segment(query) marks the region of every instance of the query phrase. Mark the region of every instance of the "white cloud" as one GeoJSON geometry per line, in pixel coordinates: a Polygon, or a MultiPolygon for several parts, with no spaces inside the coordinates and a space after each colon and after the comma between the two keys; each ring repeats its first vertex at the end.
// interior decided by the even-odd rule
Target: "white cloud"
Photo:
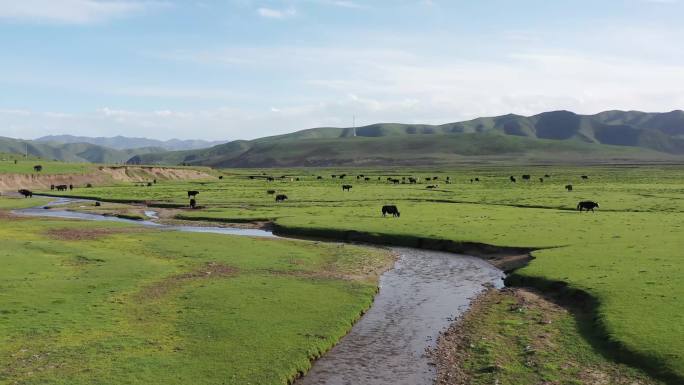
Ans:
{"type": "Polygon", "coordinates": [[[143,11],[149,7],[165,4],[154,1],[112,1],[90,0],[0,0],[0,19],[10,20],[20,22],[29,22],[67,24],[87,24],[105,21],[143,11]]]}
{"type": "Polygon", "coordinates": [[[294,8],[290,8],[282,10],[264,7],[257,8],[258,15],[265,18],[278,19],[283,19],[293,17],[297,14],[296,10],[294,8]]]}

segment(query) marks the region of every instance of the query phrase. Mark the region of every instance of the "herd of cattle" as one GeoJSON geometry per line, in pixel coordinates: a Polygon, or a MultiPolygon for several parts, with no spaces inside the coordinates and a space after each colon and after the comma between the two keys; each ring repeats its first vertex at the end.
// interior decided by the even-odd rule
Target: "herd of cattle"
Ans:
{"type": "MultiPolygon", "coordinates": [[[[421,183],[421,179],[417,177],[405,176],[400,179],[396,177],[386,177],[386,181],[392,184],[416,184],[421,183]]],[[[283,180],[288,179],[292,182],[297,181],[301,181],[299,177],[291,177],[284,175],[279,177],[251,175],[248,179],[264,179],[268,182],[273,182],[277,179],[283,180]]],[[[599,207],[598,203],[591,201],[580,201],[576,207],[578,211],[590,211],[594,212],[594,209],[599,207]]],[[[383,217],[390,214],[394,217],[400,217],[400,213],[396,205],[384,205],[381,209],[383,217]]],[[[275,196],[275,203],[283,202],[288,199],[287,195],[279,194],[275,196]]],[[[347,178],[348,174],[331,174],[330,178],[343,180],[347,178]]],[[[373,179],[363,174],[360,174],[355,176],[357,180],[370,181],[373,179]]],[[[342,184],[342,192],[350,192],[353,187],[351,184],[342,184]]],[[[431,177],[424,177],[424,181],[437,181],[441,179],[438,175],[431,177]]],[[[528,182],[532,180],[532,176],[528,174],[522,174],[521,179],[528,182]]],[[[425,188],[432,190],[440,188],[438,184],[428,184],[425,188]]],[[[542,183],[552,175],[546,174],[538,178],[539,182],[542,183]]],[[[573,191],[573,184],[568,184],[563,187],[569,192],[573,191]]],[[[452,183],[452,177],[447,176],[444,180],[447,185],[452,183]]],[[[475,177],[469,180],[472,183],[480,182],[480,177],[475,177]]],[[[510,176],[509,180],[513,183],[517,183],[518,179],[514,176],[510,176]]],[[[272,195],[276,195],[276,190],[268,189],[267,194],[272,195]]],[[[318,175],[315,180],[323,180],[325,177],[318,175]]],[[[590,177],[586,175],[581,175],[581,179],[586,180],[590,177]]],[[[378,176],[376,180],[381,181],[383,178],[378,176]]]]}
{"type": "MultiPolygon", "coordinates": [[[[405,176],[400,179],[396,177],[386,177],[386,181],[391,184],[416,184],[421,183],[421,178],[409,176],[405,176]]],[[[580,201],[576,208],[579,212],[586,211],[594,211],[594,209],[599,207],[598,203],[591,201],[580,201]]],[[[383,217],[390,214],[394,217],[400,217],[400,213],[396,205],[384,205],[381,209],[383,217]]],[[[189,206],[192,208],[198,208],[196,198],[200,192],[195,190],[188,190],[186,196],[190,199],[189,206]]],[[[275,195],[275,202],[280,203],[289,199],[286,194],[276,194],[276,190],[270,188],[266,193],[270,195],[275,195]]],[[[61,185],[50,185],[51,190],[63,191],[72,190],[75,186],[63,184],[61,185]]],[[[268,182],[274,182],[277,177],[260,175],[262,176],[250,175],[248,179],[264,179],[268,182]]],[[[26,189],[21,189],[17,191],[26,198],[33,197],[33,192],[26,189]]],[[[356,180],[371,181],[371,177],[361,174],[356,175],[356,180]]],[[[344,180],[348,175],[346,174],[332,174],[330,178],[344,180]]],[[[342,184],[342,192],[350,192],[353,187],[351,184],[342,184]]],[[[288,179],[293,182],[301,179],[298,177],[290,177],[283,175],[279,179],[288,179]]],[[[528,182],[532,180],[532,176],[528,174],[522,174],[521,179],[528,182]]],[[[427,182],[440,180],[439,176],[422,178],[427,182]]],[[[426,188],[432,190],[440,188],[438,184],[427,184],[426,188]]],[[[539,182],[542,183],[552,175],[546,174],[538,178],[539,182]]],[[[573,184],[568,184],[563,187],[569,192],[573,191],[573,184]]],[[[42,171],[42,165],[37,165],[33,167],[36,172],[42,171]]],[[[513,183],[517,183],[518,179],[513,175],[508,179],[513,183]]],[[[453,182],[448,175],[444,180],[447,185],[453,182]]],[[[472,183],[480,182],[480,178],[476,177],[469,180],[472,183]]],[[[146,184],[148,187],[158,182],[155,180],[146,184]]],[[[586,180],[590,178],[586,175],[581,175],[581,179],[586,180]]],[[[323,180],[323,176],[318,175],[315,180],[323,180]]],[[[383,178],[378,176],[376,180],[381,181],[383,178]]],[[[93,187],[89,183],[86,187],[93,187]]],[[[223,179],[223,176],[219,176],[218,179],[223,179]]]]}

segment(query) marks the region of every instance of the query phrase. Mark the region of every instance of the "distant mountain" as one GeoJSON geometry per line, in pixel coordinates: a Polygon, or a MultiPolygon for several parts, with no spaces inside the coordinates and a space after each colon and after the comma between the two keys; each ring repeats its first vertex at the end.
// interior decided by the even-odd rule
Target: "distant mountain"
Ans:
{"type": "Polygon", "coordinates": [[[151,147],[123,150],[118,150],[87,143],[70,143],[64,144],[52,142],[47,142],[43,143],[34,141],[0,137],[0,152],[11,154],[27,154],[31,156],[47,159],[71,162],[116,163],[122,163],[134,156],[142,154],[165,151],[164,149],[151,147]]]}
{"type": "Polygon", "coordinates": [[[678,110],[666,113],[649,113],[634,111],[608,111],[593,115],[581,115],[566,111],[553,111],[527,117],[513,114],[438,125],[383,123],[354,128],[322,127],[248,141],[233,141],[206,149],[142,154],[129,159],[130,163],[190,164],[223,167],[279,167],[302,166],[428,164],[468,161],[472,156],[484,156],[492,159],[521,160],[585,161],[594,159],[598,161],[623,160],[668,160],[684,158],[684,112],[678,110]]]}
{"type": "Polygon", "coordinates": [[[36,142],[69,144],[70,143],[87,143],[119,150],[137,149],[147,147],[160,148],[171,151],[180,150],[191,150],[211,147],[225,142],[223,141],[187,140],[174,139],[163,141],[154,139],[126,137],[122,136],[108,137],[90,137],[66,135],[51,135],[35,139],[36,142]]]}

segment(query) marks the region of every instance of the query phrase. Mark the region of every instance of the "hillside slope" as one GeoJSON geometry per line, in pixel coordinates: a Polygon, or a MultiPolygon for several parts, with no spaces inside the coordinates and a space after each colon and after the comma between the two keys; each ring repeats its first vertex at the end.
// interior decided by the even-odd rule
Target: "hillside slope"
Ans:
{"type": "Polygon", "coordinates": [[[192,164],[225,167],[325,166],[337,165],[430,164],[468,161],[468,157],[478,156],[497,160],[600,161],[623,160],[667,160],[680,159],[684,153],[684,112],[656,113],[609,111],[594,115],[580,115],[566,111],[554,111],[527,117],[512,114],[441,125],[383,123],[354,128],[322,127],[248,141],[235,141],[202,150],[143,154],[128,160],[133,164],[192,164]]]}
{"type": "Polygon", "coordinates": [[[165,151],[161,148],[143,148],[124,150],[118,150],[96,145],[85,143],[67,143],[67,144],[47,142],[40,142],[2,137],[0,137],[0,152],[11,154],[27,154],[31,156],[46,159],[70,162],[113,163],[123,163],[135,155],[152,153],[165,151]]]}

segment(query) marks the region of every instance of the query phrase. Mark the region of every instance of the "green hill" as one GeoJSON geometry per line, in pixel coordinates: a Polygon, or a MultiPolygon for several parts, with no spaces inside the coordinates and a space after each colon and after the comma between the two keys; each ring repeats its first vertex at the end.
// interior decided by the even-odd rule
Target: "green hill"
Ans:
{"type": "Polygon", "coordinates": [[[141,154],[130,159],[130,163],[194,164],[221,167],[256,167],[421,164],[433,164],[471,161],[476,156],[493,160],[518,161],[633,161],[647,160],[660,161],[681,159],[684,154],[684,111],[656,113],[609,111],[593,115],[580,115],[566,111],[554,111],[528,117],[512,114],[439,125],[383,123],[354,128],[321,127],[248,141],[234,141],[207,149],[186,151],[141,154]]]}
{"type": "Polygon", "coordinates": [[[136,155],[165,151],[160,148],[141,148],[125,150],[118,150],[96,145],[85,143],[68,143],[40,142],[2,137],[0,137],[0,152],[10,154],[19,154],[23,155],[28,154],[29,157],[33,157],[68,162],[116,163],[122,163],[136,155]]]}

